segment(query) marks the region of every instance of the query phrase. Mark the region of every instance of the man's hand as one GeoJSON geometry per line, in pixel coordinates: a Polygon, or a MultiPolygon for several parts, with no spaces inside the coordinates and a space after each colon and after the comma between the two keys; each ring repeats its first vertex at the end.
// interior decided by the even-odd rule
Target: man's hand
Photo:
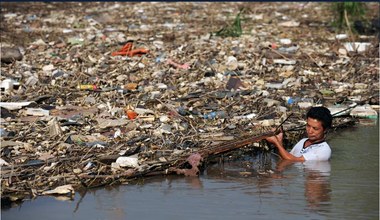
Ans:
{"type": "Polygon", "coordinates": [[[279,131],[281,132],[276,135],[275,135],[265,138],[267,141],[275,145],[277,148],[282,158],[286,160],[297,161],[305,161],[305,159],[302,154],[300,157],[297,157],[286,151],[286,150],[283,146],[283,131],[282,129],[279,131]]]}
{"type": "Polygon", "coordinates": [[[280,145],[282,146],[283,140],[283,133],[282,129],[279,131],[281,132],[276,135],[265,138],[267,141],[275,145],[276,147],[280,145]]]}

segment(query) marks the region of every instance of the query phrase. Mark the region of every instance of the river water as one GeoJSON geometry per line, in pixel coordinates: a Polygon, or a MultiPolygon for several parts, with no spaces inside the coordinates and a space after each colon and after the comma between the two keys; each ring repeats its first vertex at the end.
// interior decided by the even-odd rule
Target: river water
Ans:
{"type": "Polygon", "coordinates": [[[11,208],[2,209],[1,220],[20,219],[34,220],[49,219],[109,220],[135,219],[283,219],[379,219],[379,128],[378,124],[370,126],[358,125],[354,127],[330,134],[328,141],[333,151],[333,156],[329,162],[283,163],[273,156],[261,155],[260,159],[247,156],[241,159],[212,165],[208,167],[200,177],[185,177],[179,176],[157,177],[145,180],[135,184],[123,185],[81,192],[77,192],[73,200],[65,201],[58,200],[54,197],[40,197],[11,208]]]}

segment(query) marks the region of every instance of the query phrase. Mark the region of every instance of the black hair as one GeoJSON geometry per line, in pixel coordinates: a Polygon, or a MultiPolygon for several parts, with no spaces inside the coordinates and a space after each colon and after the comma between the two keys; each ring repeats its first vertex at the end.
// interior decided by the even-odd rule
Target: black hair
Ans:
{"type": "Polygon", "coordinates": [[[322,125],[324,129],[327,129],[332,127],[332,114],[331,116],[330,110],[325,107],[321,106],[322,107],[312,107],[308,112],[306,116],[307,118],[311,118],[316,119],[322,122],[322,125]]]}

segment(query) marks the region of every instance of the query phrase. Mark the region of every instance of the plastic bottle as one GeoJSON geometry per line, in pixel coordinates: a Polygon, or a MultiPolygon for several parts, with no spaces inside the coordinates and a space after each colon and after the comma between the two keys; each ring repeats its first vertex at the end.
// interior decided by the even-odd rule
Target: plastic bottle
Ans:
{"type": "Polygon", "coordinates": [[[308,108],[313,106],[314,104],[314,102],[312,98],[307,98],[293,97],[289,97],[287,100],[287,104],[290,106],[296,106],[300,108],[308,108]]]}
{"type": "Polygon", "coordinates": [[[82,85],[78,85],[77,88],[80,90],[89,90],[93,91],[98,90],[98,87],[96,85],[88,84],[80,84],[82,85]]]}
{"type": "Polygon", "coordinates": [[[48,116],[50,115],[50,111],[48,110],[47,110],[40,108],[27,108],[26,113],[27,115],[38,116],[48,116]]]}
{"type": "Polygon", "coordinates": [[[287,100],[287,104],[290,105],[294,105],[298,103],[301,99],[302,98],[296,97],[289,97],[287,100]]]}
{"type": "Polygon", "coordinates": [[[4,128],[0,128],[0,137],[4,137],[8,136],[9,132],[7,132],[4,128]]]}
{"type": "Polygon", "coordinates": [[[204,114],[203,118],[206,119],[211,119],[220,118],[218,119],[226,118],[227,116],[227,115],[225,111],[214,111],[206,114],[204,114]]]}
{"type": "Polygon", "coordinates": [[[234,119],[252,119],[256,117],[257,115],[254,113],[249,113],[251,114],[244,115],[234,116],[234,119]]]}
{"type": "Polygon", "coordinates": [[[297,106],[298,102],[302,99],[298,97],[289,97],[286,99],[286,103],[289,107],[291,111],[292,110],[297,109],[298,105],[297,106]]]}
{"type": "Polygon", "coordinates": [[[298,48],[299,50],[299,46],[293,46],[289,47],[280,47],[278,50],[279,52],[290,53],[288,54],[293,53],[297,52],[298,48]]]}
{"type": "Polygon", "coordinates": [[[164,54],[159,54],[161,55],[157,56],[155,61],[157,62],[155,63],[161,63],[165,61],[165,56],[167,56],[163,53],[164,54]]]}

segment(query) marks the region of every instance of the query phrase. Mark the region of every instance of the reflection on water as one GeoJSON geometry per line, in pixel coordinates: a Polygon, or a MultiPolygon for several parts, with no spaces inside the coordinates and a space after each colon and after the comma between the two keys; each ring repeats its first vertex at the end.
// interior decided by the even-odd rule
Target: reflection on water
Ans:
{"type": "MultiPolygon", "coordinates": [[[[259,165],[254,168],[244,169],[249,171],[242,171],[238,169],[236,163],[230,163],[226,166],[214,166],[207,169],[209,177],[212,174],[214,178],[216,172],[223,178],[235,176],[235,181],[239,176],[251,174],[251,178],[255,172],[256,177],[254,183],[257,186],[262,190],[266,188],[272,188],[279,184],[288,183],[295,181],[299,181],[298,176],[295,172],[300,172],[304,179],[304,196],[311,211],[322,212],[329,212],[328,208],[331,204],[331,189],[330,178],[331,166],[329,161],[316,161],[296,162],[285,160],[278,160],[274,169],[272,171],[271,167],[259,165]],[[293,173],[288,175],[287,170],[293,173]]],[[[244,182],[250,181],[244,178],[244,182]]],[[[267,193],[272,193],[274,192],[267,191],[267,193]]]]}
{"type": "Polygon", "coordinates": [[[321,211],[327,209],[318,209],[322,206],[326,206],[330,205],[331,197],[330,173],[331,169],[330,162],[328,161],[304,161],[305,169],[305,196],[307,201],[310,208],[321,211]]]}
{"type": "Polygon", "coordinates": [[[330,161],[315,161],[295,162],[284,160],[280,160],[277,165],[277,170],[282,172],[290,166],[295,166],[303,169],[304,175],[304,195],[310,209],[316,211],[327,211],[327,207],[330,205],[331,197],[331,191],[330,176],[331,168],[330,161]]]}
{"type": "Polygon", "coordinates": [[[358,129],[350,130],[337,134],[329,143],[333,150],[333,156],[330,162],[292,162],[281,160],[272,155],[262,155],[255,157],[248,155],[238,160],[227,161],[211,165],[198,177],[169,176],[151,178],[127,185],[114,186],[83,192],[76,193],[74,201],[58,201],[51,197],[39,197],[32,201],[28,201],[14,208],[2,210],[2,219],[23,219],[28,215],[28,220],[41,219],[110,219],[114,220],[127,219],[244,219],[379,219],[379,131],[377,127],[365,127],[358,129]]]}

